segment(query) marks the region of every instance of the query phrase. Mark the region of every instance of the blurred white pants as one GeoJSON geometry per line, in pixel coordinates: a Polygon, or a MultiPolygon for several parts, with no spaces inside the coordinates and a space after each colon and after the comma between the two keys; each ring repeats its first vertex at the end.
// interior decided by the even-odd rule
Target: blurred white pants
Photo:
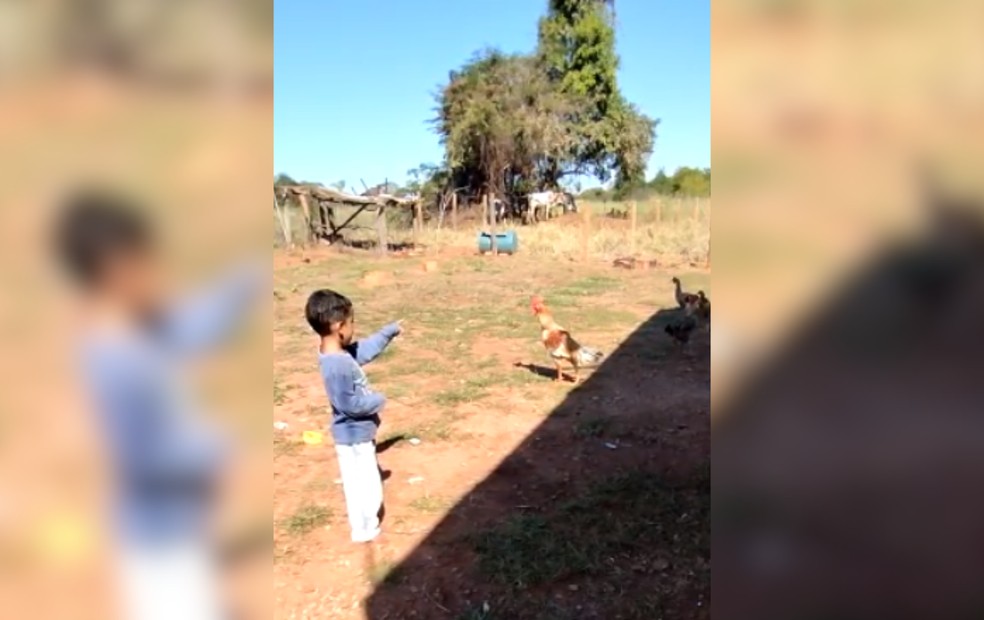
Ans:
{"type": "Polygon", "coordinates": [[[123,620],[221,620],[222,616],[216,567],[211,549],[204,544],[184,543],[156,548],[125,548],[121,550],[121,590],[124,615],[123,620]]]}
{"type": "Polygon", "coordinates": [[[377,461],[375,444],[371,441],[352,445],[335,445],[336,449],[351,530],[351,537],[354,542],[368,542],[380,534],[378,515],[382,505],[383,496],[382,483],[377,461]]]}

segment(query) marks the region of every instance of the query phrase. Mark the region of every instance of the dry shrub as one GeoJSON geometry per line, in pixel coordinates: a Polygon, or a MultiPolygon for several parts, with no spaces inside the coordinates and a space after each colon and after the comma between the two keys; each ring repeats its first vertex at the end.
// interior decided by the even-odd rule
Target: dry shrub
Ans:
{"type": "MultiPolygon", "coordinates": [[[[654,258],[664,265],[703,263],[710,248],[709,200],[702,201],[664,198],[637,202],[637,225],[635,233],[635,255],[654,258]]],[[[569,215],[529,227],[508,223],[499,229],[512,229],[517,232],[520,252],[543,257],[576,258],[582,256],[581,215],[569,215]]],[[[609,260],[634,253],[630,220],[608,216],[612,212],[628,213],[628,204],[581,201],[578,207],[592,209],[589,255],[593,258],[609,260]]],[[[388,228],[389,243],[417,242],[436,252],[452,248],[477,251],[478,236],[483,227],[473,221],[466,221],[455,230],[428,225],[415,238],[411,228],[388,228]]],[[[365,227],[344,232],[349,241],[375,241],[375,232],[365,227]]]]}
{"type": "MultiPolygon", "coordinates": [[[[635,255],[654,257],[664,264],[703,262],[708,254],[710,237],[708,200],[699,205],[698,217],[694,217],[696,202],[664,199],[662,207],[657,210],[657,199],[638,203],[635,237],[635,255]]],[[[577,258],[582,254],[581,217],[569,215],[534,226],[504,226],[516,230],[519,240],[519,251],[539,256],[577,258]]],[[[611,259],[632,254],[632,237],[630,221],[606,216],[611,211],[627,210],[627,206],[619,203],[590,203],[582,200],[581,208],[591,208],[593,212],[588,254],[595,258],[611,259]]],[[[422,232],[417,241],[433,249],[458,248],[477,249],[477,237],[482,227],[471,225],[457,230],[429,228],[422,232]]],[[[413,236],[406,232],[406,239],[410,240],[413,236]]],[[[393,234],[403,236],[403,231],[393,234]]]]}

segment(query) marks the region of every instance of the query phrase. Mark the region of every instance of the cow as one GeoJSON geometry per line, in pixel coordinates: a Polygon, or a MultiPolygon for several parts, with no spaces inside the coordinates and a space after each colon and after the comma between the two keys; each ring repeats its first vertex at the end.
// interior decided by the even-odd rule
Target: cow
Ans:
{"type": "Polygon", "coordinates": [[[550,191],[534,192],[527,195],[527,206],[526,217],[527,223],[534,223],[540,220],[539,212],[542,212],[542,219],[546,220],[554,217],[555,210],[560,209],[565,213],[573,212],[577,212],[576,202],[571,194],[564,192],[550,191]]]}

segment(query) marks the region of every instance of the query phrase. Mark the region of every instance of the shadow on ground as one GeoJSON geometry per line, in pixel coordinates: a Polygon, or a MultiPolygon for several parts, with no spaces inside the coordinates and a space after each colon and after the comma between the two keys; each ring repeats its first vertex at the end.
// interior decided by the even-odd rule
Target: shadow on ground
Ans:
{"type": "Polygon", "coordinates": [[[922,237],[887,249],[850,280],[755,377],[714,423],[714,618],[798,619],[849,619],[970,618],[984,615],[984,591],[979,586],[984,570],[984,387],[981,353],[984,343],[984,233],[979,216],[953,204],[933,203],[942,208],[922,237]]]}
{"type": "Polygon", "coordinates": [[[436,619],[602,619],[709,618],[709,514],[710,388],[708,335],[698,332],[686,353],[677,352],[662,328],[678,311],[660,311],[644,323],[544,420],[524,442],[455,506],[404,562],[392,569],[365,603],[370,620],[436,619]]]}
{"type": "MultiPolygon", "coordinates": [[[[338,244],[345,247],[364,250],[378,250],[379,246],[378,242],[371,240],[347,239],[339,236],[338,244]]],[[[426,246],[416,244],[412,242],[391,242],[386,245],[389,252],[401,252],[422,249],[426,246]]]]}

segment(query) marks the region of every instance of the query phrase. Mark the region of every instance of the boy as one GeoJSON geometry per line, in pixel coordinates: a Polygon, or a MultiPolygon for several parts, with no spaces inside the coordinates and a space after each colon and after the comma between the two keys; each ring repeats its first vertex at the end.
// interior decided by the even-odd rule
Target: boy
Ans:
{"type": "Polygon", "coordinates": [[[206,424],[196,403],[187,398],[178,377],[182,362],[220,342],[266,285],[264,269],[239,270],[202,294],[175,304],[164,296],[159,275],[161,258],[151,226],[126,199],[110,194],[89,192],[71,198],[54,229],[54,248],[60,263],[80,292],[86,312],[81,345],[82,372],[106,435],[113,472],[115,516],[123,600],[127,620],[185,619],[190,620],[217,620],[225,615],[217,590],[217,576],[207,529],[228,446],[224,438],[206,424]]]}
{"type": "Polygon", "coordinates": [[[319,357],[320,370],[332,408],[331,428],[340,469],[353,543],[369,542],[380,534],[379,514],[382,507],[382,483],[376,457],[375,437],[380,421],[379,415],[385,404],[385,397],[369,388],[367,378],[361,367],[376,358],[401,331],[400,321],[390,324],[368,338],[353,343],[354,312],[351,300],[331,290],[319,290],[310,295],[306,305],[306,320],[320,338],[319,357]]]}

